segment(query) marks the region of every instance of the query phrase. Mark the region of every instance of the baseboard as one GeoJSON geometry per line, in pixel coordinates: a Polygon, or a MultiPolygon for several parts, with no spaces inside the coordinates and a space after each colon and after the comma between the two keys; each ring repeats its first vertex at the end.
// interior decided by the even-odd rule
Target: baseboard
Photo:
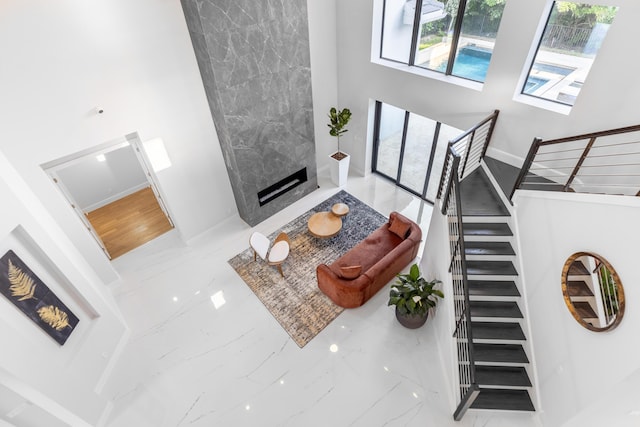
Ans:
{"type": "Polygon", "coordinates": [[[97,209],[107,205],[115,201],[141,190],[150,186],[150,185],[147,181],[130,188],[118,193],[98,202],[92,204],[83,208],[83,211],[90,212],[97,209]]]}
{"type": "Polygon", "coordinates": [[[519,157],[503,151],[494,148],[489,146],[486,153],[487,156],[508,164],[517,168],[521,168],[524,162],[524,158],[519,157]]]}

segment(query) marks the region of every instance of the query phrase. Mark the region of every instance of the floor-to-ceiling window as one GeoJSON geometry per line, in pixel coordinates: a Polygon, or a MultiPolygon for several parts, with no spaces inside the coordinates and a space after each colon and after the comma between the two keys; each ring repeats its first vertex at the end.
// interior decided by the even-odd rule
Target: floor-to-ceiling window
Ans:
{"type": "Polygon", "coordinates": [[[433,120],[382,102],[376,102],[374,146],[372,168],[374,172],[386,177],[394,182],[399,186],[428,201],[434,203],[448,141],[459,135],[462,131],[433,120]]]}
{"type": "Polygon", "coordinates": [[[380,56],[381,58],[403,63],[479,82],[484,82],[504,7],[505,0],[446,0],[442,2],[434,0],[384,0],[382,38],[380,56]]]}

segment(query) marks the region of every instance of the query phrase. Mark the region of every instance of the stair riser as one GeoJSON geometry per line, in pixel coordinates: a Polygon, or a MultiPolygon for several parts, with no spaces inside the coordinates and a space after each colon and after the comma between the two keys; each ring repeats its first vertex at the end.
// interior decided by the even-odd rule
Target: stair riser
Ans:
{"type": "Polygon", "coordinates": [[[479,296],[471,295],[470,296],[470,301],[485,301],[508,302],[518,302],[522,299],[521,298],[517,296],[485,296],[477,295],[479,296]]]}
{"type": "Polygon", "coordinates": [[[516,262],[517,258],[515,255],[487,255],[485,254],[481,255],[477,255],[467,254],[466,259],[469,261],[508,261],[514,263],[516,262]]]}
{"type": "Polygon", "coordinates": [[[521,340],[493,339],[478,339],[474,338],[473,341],[474,343],[487,344],[516,344],[523,345],[526,341],[526,339],[521,340]]]}
{"type": "Polygon", "coordinates": [[[480,275],[475,274],[471,275],[468,275],[468,280],[494,281],[500,281],[513,280],[518,277],[517,276],[509,275],[480,275]]]}
{"type": "Polygon", "coordinates": [[[533,387],[531,386],[517,386],[501,385],[481,384],[480,387],[484,389],[496,389],[517,390],[528,390],[531,394],[533,387]]]}
{"type": "Polygon", "coordinates": [[[465,242],[469,241],[480,242],[507,242],[513,245],[514,241],[511,236],[496,236],[474,235],[469,235],[465,234],[464,239],[465,242]]]}
{"type": "Polygon", "coordinates": [[[502,224],[507,223],[509,226],[511,221],[512,216],[469,216],[463,215],[463,222],[476,223],[498,223],[502,224]]]}

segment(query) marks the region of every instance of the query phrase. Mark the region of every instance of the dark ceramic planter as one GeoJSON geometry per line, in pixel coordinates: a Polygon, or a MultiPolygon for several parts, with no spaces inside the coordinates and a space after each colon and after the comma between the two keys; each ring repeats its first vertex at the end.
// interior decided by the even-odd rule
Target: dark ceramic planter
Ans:
{"type": "Polygon", "coordinates": [[[420,327],[426,323],[428,316],[428,310],[423,316],[419,315],[401,314],[396,307],[395,314],[396,312],[396,317],[400,324],[407,328],[411,329],[415,329],[420,327]]]}

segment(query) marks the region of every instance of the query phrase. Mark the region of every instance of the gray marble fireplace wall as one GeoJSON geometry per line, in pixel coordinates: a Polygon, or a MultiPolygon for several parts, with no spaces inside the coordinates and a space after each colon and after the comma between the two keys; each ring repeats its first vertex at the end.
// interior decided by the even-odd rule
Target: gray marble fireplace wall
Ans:
{"type": "Polygon", "coordinates": [[[218,135],[240,216],[250,225],[255,225],[317,188],[317,174],[315,156],[308,24],[306,0],[181,0],[208,101],[218,135]],[[260,207],[257,193],[306,167],[308,180],[260,207]]]}

